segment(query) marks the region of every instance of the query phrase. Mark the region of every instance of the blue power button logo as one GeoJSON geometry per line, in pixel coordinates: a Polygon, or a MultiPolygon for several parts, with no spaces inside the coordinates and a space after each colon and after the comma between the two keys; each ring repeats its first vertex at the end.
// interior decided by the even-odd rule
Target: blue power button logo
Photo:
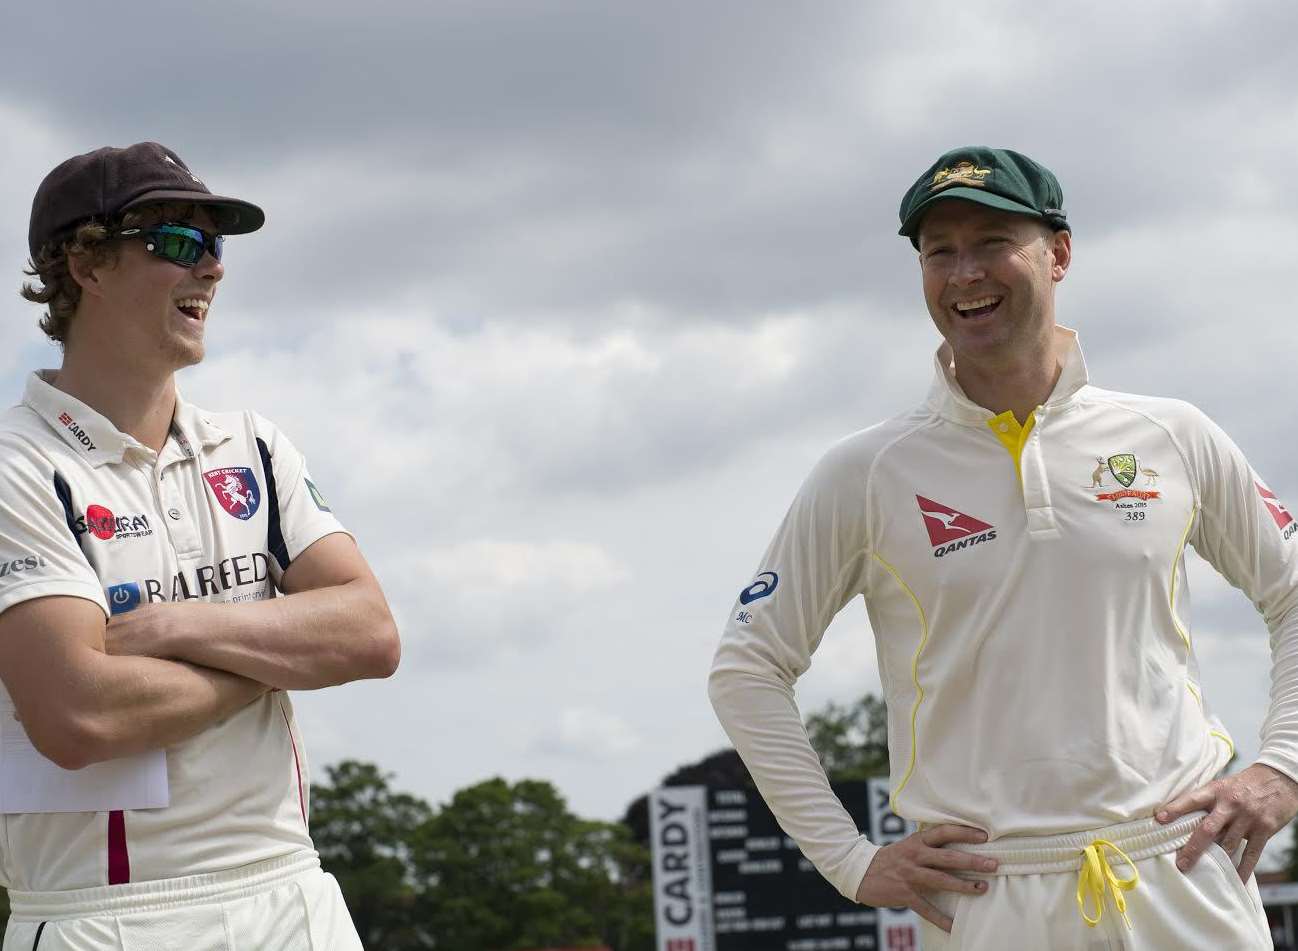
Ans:
{"type": "Polygon", "coordinates": [[[115,615],[133,610],[141,603],[141,594],[139,584],[134,581],[108,587],[106,592],[111,614],[115,615]]]}

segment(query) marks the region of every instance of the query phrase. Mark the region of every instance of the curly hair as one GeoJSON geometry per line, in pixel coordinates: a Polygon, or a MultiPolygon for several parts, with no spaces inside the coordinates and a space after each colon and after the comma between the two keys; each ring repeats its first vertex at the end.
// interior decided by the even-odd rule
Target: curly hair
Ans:
{"type": "Polygon", "coordinates": [[[185,203],[166,203],[136,208],[107,222],[92,218],[78,225],[70,236],[48,242],[28,262],[22,273],[39,280],[39,285],[24,280],[20,292],[22,298],[47,307],[39,323],[42,332],[61,346],[65,344],[68,332],[81,300],[81,287],[71,274],[68,259],[73,256],[85,256],[92,267],[113,266],[117,263],[120,246],[113,232],[122,227],[147,227],[166,221],[189,219],[197,212],[197,205],[185,203]]]}

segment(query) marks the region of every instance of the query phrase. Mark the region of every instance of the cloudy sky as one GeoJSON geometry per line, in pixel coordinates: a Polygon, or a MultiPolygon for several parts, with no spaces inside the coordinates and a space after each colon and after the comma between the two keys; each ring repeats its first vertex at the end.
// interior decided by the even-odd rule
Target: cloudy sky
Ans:
{"type": "MultiPolygon", "coordinates": [[[[406,656],[396,678],[296,697],[315,767],[351,756],[379,762],[401,787],[435,801],[490,775],[552,779],[582,815],[611,818],[668,772],[725,743],[704,694],[707,666],[736,591],[746,583],[799,482],[829,442],[920,401],[937,338],[922,304],[914,252],[895,232],[899,196],[942,150],[971,142],[1017,148],[1058,173],[1075,233],[1073,268],[1060,292],[1060,320],[1080,330],[1094,382],[1113,388],[1183,397],[1200,405],[1234,436],[1281,498],[1298,501],[1292,284],[1298,262],[1298,83],[1292,55],[1298,8],[1290,2],[1027,3],[473,2],[117,4],[72,0],[28,7],[7,29],[0,69],[0,256],[18,288],[31,197],[44,172],[72,153],[153,138],[172,146],[213,189],[262,204],[267,228],[227,242],[227,275],[209,319],[209,360],[181,376],[187,396],[212,409],[257,407],[306,451],[314,476],[375,566],[402,626],[406,656]]],[[[1199,562],[1193,567],[1194,631],[1208,697],[1250,758],[1268,694],[1266,632],[1251,605],[1199,562]]],[[[878,688],[872,635],[859,602],[840,615],[798,693],[805,710],[878,688]]],[[[0,323],[0,392],[16,401],[27,370],[59,361],[35,327],[38,309],[13,296],[0,323]]]]}

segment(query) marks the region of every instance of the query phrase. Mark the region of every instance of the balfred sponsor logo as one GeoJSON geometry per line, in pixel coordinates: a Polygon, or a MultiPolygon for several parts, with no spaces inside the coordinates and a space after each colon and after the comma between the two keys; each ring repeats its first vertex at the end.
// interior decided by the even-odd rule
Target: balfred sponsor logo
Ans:
{"type": "Polygon", "coordinates": [[[269,558],[264,552],[254,552],[225,559],[217,563],[179,572],[166,579],[147,578],[142,581],[143,600],[148,603],[204,599],[227,601],[259,600],[260,591],[251,594],[239,593],[231,597],[220,597],[226,593],[250,586],[265,586],[269,578],[269,558]]]}
{"type": "Polygon", "coordinates": [[[49,566],[45,557],[35,555],[28,555],[16,558],[0,555],[0,580],[13,576],[38,571],[49,566]]]}

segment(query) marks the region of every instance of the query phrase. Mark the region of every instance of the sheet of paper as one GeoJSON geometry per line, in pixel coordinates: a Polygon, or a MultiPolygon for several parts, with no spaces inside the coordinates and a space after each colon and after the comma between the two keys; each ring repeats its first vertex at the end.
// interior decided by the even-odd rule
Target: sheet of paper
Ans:
{"type": "Polygon", "coordinates": [[[33,747],[21,723],[15,718],[13,705],[5,690],[0,689],[0,814],[27,813],[98,812],[115,810],[163,808],[170,804],[165,750],[97,763],[77,771],[65,770],[43,756],[33,747]]]}

